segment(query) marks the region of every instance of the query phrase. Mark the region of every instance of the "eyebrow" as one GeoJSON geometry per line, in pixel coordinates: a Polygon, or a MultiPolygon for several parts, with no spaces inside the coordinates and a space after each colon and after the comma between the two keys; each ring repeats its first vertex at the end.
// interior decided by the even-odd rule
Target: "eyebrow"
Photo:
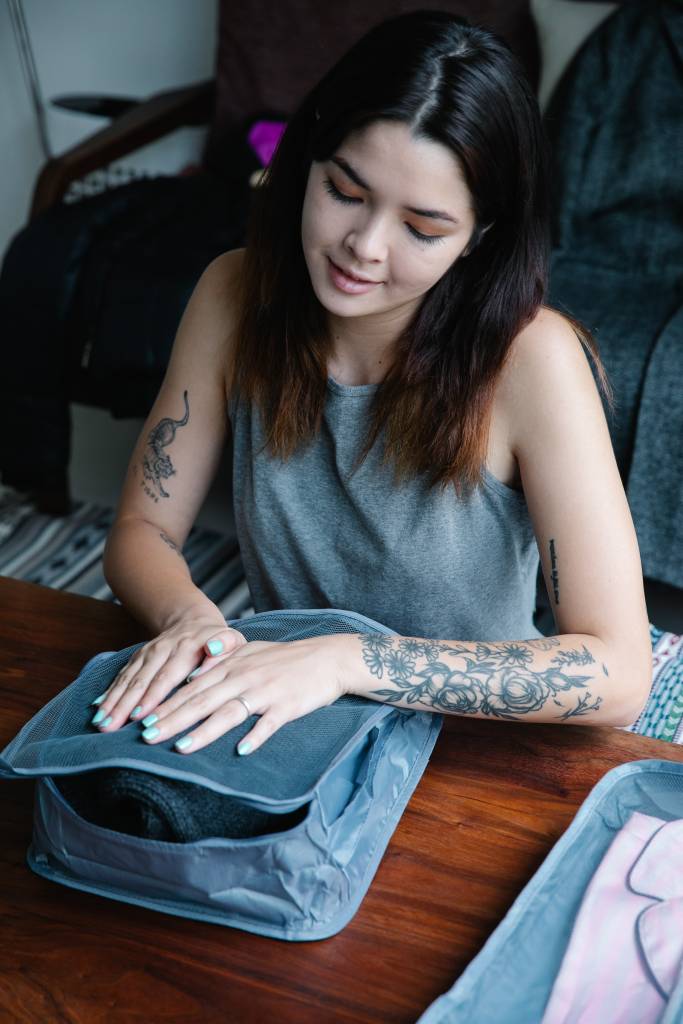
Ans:
{"type": "MultiPolygon", "coordinates": [[[[333,156],[329,160],[340,168],[344,173],[360,187],[368,191],[372,191],[369,185],[365,182],[354,168],[342,157],[333,156]]],[[[430,209],[419,209],[414,207],[406,206],[403,208],[417,215],[429,218],[444,220],[455,224],[459,223],[458,220],[446,211],[430,209]]]]}

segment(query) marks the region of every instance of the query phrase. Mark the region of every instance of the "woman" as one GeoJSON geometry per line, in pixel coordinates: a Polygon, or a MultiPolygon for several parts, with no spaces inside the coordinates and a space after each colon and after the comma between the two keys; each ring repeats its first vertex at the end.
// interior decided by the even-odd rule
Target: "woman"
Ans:
{"type": "Polygon", "coordinates": [[[106,731],[140,719],[147,743],[174,741],[177,751],[190,755],[254,714],[258,718],[237,751],[251,754],[285,723],[349,693],[405,707],[516,720],[620,726],[634,721],[650,690],[651,650],[637,541],[584,346],[592,352],[602,386],[608,388],[594,345],[571,321],[543,305],[547,256],[542,142],[537,104],[513,56],[493,35],[443,13],[419,12],[389,20],[369,33],[318,83],[289,124],[261,190],[246,250],[226,253],[206,268],[181,322],[164,383],[134,452],[105,554],[106,577],[124,604],[156,637],[138,651],[99,701],[93,724],[106,731]],[[193,584],[180,551],[211,483],[230,422],[233,435],[235,512],[241,551],[256,611],[279,607],[353,609],[393,627],[401,636],[330,635],[288,643],[247,642],[193,584]],[[558,634],[544,639],[532,622],[539,554],[558,634]]]}

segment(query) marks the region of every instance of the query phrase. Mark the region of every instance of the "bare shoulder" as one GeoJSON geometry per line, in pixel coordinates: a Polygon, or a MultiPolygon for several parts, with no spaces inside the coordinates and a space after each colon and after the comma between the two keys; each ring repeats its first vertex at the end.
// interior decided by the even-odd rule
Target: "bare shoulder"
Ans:
{"type": "Polygon", "coordinates": [[[197,285],[186,314],[192,321],[192,335],[213,349],[213,354],[222,367],[227,381],[233,343],[234,333],[241,307],[241,275],[243,263],[244,248],[225,252],[213,259],[204,271],[197,285]]]}
{"type": "Polygon", "coordinates": [[[228,296],[236,288],[243,264],[245,250],[241,248],[226,251],[213,259],[204,272],[203,276],[219,291],[228,296]]]}
{"type": "Polygon", "coordinates": [[[532,321],[523,328],[513,341],[509,360],[506,369],[516,380],[517,385],[523,384],[529,376],[545,372],[556,373],[558,365],[565,369],[569,365],[584,366],[590,371],[584,348],[570,321],[559,312],[544,305],[538,311],[532,321]]]}
{"type": "Polygon", "coordinates": [[[223,253],[212,260],[203,273],[198,286],[206,295],[207,299],[215,309],[217,315],[225,318],[227,322],[233,322],[239,310],[239,302],[241,278],[244,256],[244,249],[235,249],[223,253]]]}
{"type": "Polygon", "coordinates": [[[584,346],[571,323],[560,312],[545,306],[540,308],[533,320],[523,328],[513,341],[509,357],[501,374],[497,395],[499,409],[506,422],[508,436],[511,449],[515,450],[521,436],[545,427],[553,409],[565,404],[593,406],[596,414],[602,412],[599,395],[584,346]]]}

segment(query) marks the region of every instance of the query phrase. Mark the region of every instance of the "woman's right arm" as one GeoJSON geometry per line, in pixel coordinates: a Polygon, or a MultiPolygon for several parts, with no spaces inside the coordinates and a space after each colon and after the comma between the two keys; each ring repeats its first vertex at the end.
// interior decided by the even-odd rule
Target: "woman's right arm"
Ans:
{"type": "MultiPolygon", "coordinates": [[[[241,634],[228,628],[219,609],[194,584],[181,551],[214,477],[229,430],[226,403],[226,371],[239,296],[237,284],[242,253],[241,249],[218,256],[205,270],[192,295],[179,326],[168,368],[161,389],[143,428],[130,461],[113,527],[106,542],[103,571],[110,587],[123,604],[157,639],[136,654],[113,687],[117,692],[102,704],[107,713],[134,680],[136,692],[162,672],[160,691],[178,683],[203,660],[208,639],[220,638],[225,654],[245,642],[241,634]]],[[[117,719],[124,711],[125,700],[117,710],[117,719]]]]}

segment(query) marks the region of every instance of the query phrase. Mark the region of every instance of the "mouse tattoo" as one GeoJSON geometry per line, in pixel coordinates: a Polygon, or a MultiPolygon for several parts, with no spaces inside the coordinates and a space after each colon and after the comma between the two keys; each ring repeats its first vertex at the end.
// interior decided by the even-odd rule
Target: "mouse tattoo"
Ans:
{"type": "Polygon", "coordinates": [[[159,497],[170,497],[169,493],[164,489],[163,482],[177,473],[168,454],[164,451],[174,440],[178,428],[186,425],[189,419],[189,410],[188,393],[185,389],[183,396],[185,411],[183,418],[177,420],[170,417],[163,417],[149,434],[148,445],[143,460],[143,488],[149,497],[158,503],[159,497]]]}

